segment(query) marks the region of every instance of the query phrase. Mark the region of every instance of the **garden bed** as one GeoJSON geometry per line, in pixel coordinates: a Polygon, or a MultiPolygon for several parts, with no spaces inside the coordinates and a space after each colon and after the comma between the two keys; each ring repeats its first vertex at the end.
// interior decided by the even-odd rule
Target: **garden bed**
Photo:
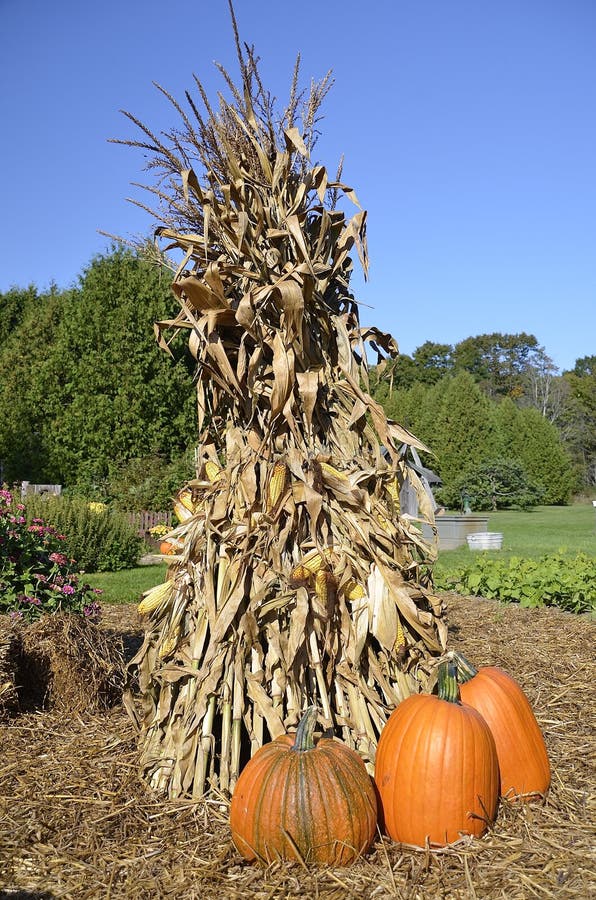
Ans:
{"type": "MultiPolygon", "coordinates": [[[[594,624],[588,619],[552,609],[524,609],[449,594],[450,647],[461,649],[475,664],[499,664],[516,677],[531,700],[545,735],[553,769],[553,785],[545,803],[519,806],[502,803],[495,825],[486,837],[439,852],[411,851],[384,839],[375,841],[372,852],[350,869],[307,870],[298,864],[275,864],[266,870],[244,863],[232,845],[227,824],[227,805],[215,799],[206,804],[160,800],[149,792],[137,776],[135,732],[120,706],[102,713],[68,715],[55,710],[22,715],[0,724],[3,755],[0,770],[0,898],[34,896],[41,898],[202,898],[336,898],[477,898],[590,897],[596,890],[593,824],[594,783],[593,688],[595,675],[594,624]]],[[[128,657],[139,643],[141,628],[135,606],[105,607],[103,627],[122,636],[128,657]]]]}

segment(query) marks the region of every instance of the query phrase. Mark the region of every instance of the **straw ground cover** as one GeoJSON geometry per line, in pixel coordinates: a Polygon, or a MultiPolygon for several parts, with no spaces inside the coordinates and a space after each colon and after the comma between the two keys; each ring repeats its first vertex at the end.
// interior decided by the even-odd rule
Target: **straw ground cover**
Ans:
{"type": "MultiPolygon", "coordinates": [[[[526,689],[545,735],[553,769],[553,785],[544,805],[501,805],[495,825],[486,837],[435,853],[409,850],[377,837],[370,854],[350,869],[306,869],[299,864],[276,864],[267,869],[243,863],[231,842],[225,801],[165,801],[149,791],[139,774],[137,740],[131,722],[120,706],[103,713],[68,715],[42,711],[7,720],[0,724],[3,756],[0,772],[0,896],[9,897],[20,889],[40,898],[148,898],[176,896],[177,900],[225,898],[368,898],[372,897],[433,898],[587,898],[596,893],[596,859],[594,853],[595,758],[593,686],[596,672],[593,622],[555,609],[528,610],[449,595],[449,647],[457,647],[477,664],[496,663],[506,668],[526,689]]],[[[140,640],[142,631],[134,605],[105,608],[103,627],[123,636],[126,647],[140,640]]]]}

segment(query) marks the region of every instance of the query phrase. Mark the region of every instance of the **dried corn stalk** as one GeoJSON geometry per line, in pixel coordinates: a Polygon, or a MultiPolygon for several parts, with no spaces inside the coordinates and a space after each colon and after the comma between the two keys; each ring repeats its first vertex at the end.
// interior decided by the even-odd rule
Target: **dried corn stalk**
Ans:
{"type": "Polygon", "coordinates": [[[141,720],[142,767],[151,784],[171,797],[204,795],[210,788],[230,791],[248,754],[297,723],[302,709],[316,703],[324,722],[372,764],[378,735],[392,708],[406,695],[429,685],[433,659],[445,646],[443,607],[431,591],[430,570],[435,548],[424,541],[419,522],[399,515],[398,489],[407,477],[419,494],[422,518],[433,524],[432,508],[421,484],[402,459],[405,445],[425,449],[419,441],[385,414],[367,392],[366,342],[392,356],[398,351],[391,337],[360,325],[357,305],[349,289],[352,249],[356,248],[366,272],[365,211],[348,218],[335,204],[342,196],[359,206],[353,191],[310,160],[318,108],[330,82],[327,77],[300,100],[295,77],[287,110],[275,121],[251,48],[242,51],[237,38],[242,84],[238,88],[224,71],[233,99],[212,110],[199,83],[206,112],[203,118],[191,97],[189,115],[173,100],[185,127],[159,139],[140,124],[149,141],[136,144],[150,150],[167,177],[152,191],[161,202],[159,236],[183,256],[172,286],[181,310],[174,319],[156,324],[158,340],[167,351],[166,331],[188,329],[190,349],[197,360],[200,470],[174,501],[180,524],[171,534],[183,548],[171,561],[168,584],[144,599],[147,621],[145,641],[129,670],[141,689],[142,711],[128,698],[129,709],[141,720]],[[303,127],[296,126],[301,101],[303,127]]]}

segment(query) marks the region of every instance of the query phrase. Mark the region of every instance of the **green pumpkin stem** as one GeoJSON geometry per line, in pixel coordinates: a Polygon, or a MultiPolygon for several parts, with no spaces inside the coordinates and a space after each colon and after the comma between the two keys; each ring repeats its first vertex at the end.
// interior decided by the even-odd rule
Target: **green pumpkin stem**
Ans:
{"type": "Polygon", "coordinates": [[[316,706],[310,706],[304,712],[297,729],[294,743],[290,750],[302,752],[313,749],[315,745],[313,737],[315,727],[318,715],[318,710],[316,706]]]}
{"type": "Polygon", "coordinates": [[[477,675],[478,671],[467,659],[460,651],[452,651],[449,655],[451,660],[454,662],[457,668],[457,676],[459,683],[465,683],[477,675]]]}
{"type": "Polygon", "coordinates": [[[460,699],[458,682],[457,677],[457,667],[454,661],[448,659],[441,663],[438,672],[438,695],[439,699],[454,703],[458,703],[460,699]]]}

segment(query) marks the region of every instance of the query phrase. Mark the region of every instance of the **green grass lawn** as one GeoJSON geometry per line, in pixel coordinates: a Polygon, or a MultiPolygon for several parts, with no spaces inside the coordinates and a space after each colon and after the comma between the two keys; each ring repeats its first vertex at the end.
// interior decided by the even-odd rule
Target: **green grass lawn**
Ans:
{"type": "MultiPolygon", "coordinates": [[[[499,551],[481,551],[489,555],[503,559],[512,556],[537,557],[562,551],[574,555],[582,551],[591,556],[596,556],[596,510],[589,502],[565,507],[538,507],[528,512],[514,511],[499,511],[489,514],[488,530],[504,533],[503,549],[499,551]]],[[[85,579],[93,586],[104,590],[100,602],[118,604],[138,602],[143,592],[164,580],[166,571],[164,563],[115,572],[90,574],[85,579]]],[[[469,563],[478,555],[478,551],[470,551],[467,545],[459,549],[441,552],[436,567],[437,574],[444,574],[469,563]]]]}
{"type": "Polygon", "coordinates": [[[105,572],[85,575],[85,580],[93,587],[102,589],[103,593],[99,599],[101,603],[115,604],[138,603],[143,592],[165,580],[166,572],[166,566],[162,564],[141,566],[135,568],[113,572],[105,572]]]}
{"type": "MultiPolygon", "coordinates": [[[[596,509],[588,502],[562,507],[537,507],[529,511],[517,511],[503,510],[489,513],[487,531],[503,533],[503,548],[499,551],[479,551],[504,560],[512,556],[535,557],[562,552],[574,556],[580,551],[596,557],[596,509]]],[[[480,552],[470,551],[467,544],[459,549],[441,551],[436,566],[437,573],[444,573],[470,563],[480,552]]]]}

